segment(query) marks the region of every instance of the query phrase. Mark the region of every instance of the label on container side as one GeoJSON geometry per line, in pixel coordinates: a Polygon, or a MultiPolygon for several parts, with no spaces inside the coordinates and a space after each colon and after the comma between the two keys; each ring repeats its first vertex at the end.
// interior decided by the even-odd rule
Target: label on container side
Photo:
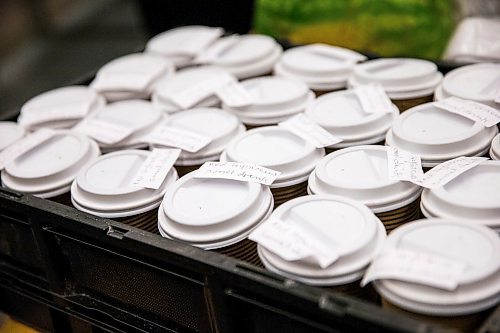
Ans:
{"type": "Polygon", "coordinates": [[[434,103],[435,106],[441,109],[454,113],[461,115],[472,120],[481,124],[486,127],[491,127],[495,125],[500,122],[500,111],[487,105],[480,103],[455,97],[450,97],[443,100],[434,103]]]}
{"type": "Polygon", "coordinates": [[[234,162],[205,162],[199,169],[196,174],[195,178],[217,178],[234,180],[250,182],[254,182],[266,185],[271,185],[277,178],[280,174],[280,172],[276,171],[260,166],[253,164],[249,164],[234,162]]]}
{"type": "Polygon", "coordinates": [[[425,285],[451,291],[455,290],[458,286],[459,280],[466,266],[464,263],[434,254],[401,249],[397,249],[382,254],[374,260],[367,270],[361,283],[363,287],[372,281],[380,279],[392,279],[425,285]]]}
{"type": "Polygon", "coordinates": [[[424,175],[421,163],[421,159],[420,156],[411,153],[394,147],[388,147],[387,152],[388,169],[389,179],[394,180],[408,181],[412,182],[417,183],[421,182],[424,175]]]}
{"type": "Polygon", "coordinates": [[[306,261],[318,265],[322,268],[328,267],[338,259],[339,255],[334,249],[319,241],[313,236],[294,225],[290,223],[286,223],[277,219],[269,219],[263,223],[249,235],[249,239],[254,241],[273,253],[288,261],[298,261],[296,260],[306,261]]]}
{"type": "Polygon", "coordinates": [[[363,111],[369,114],[376,113],[389,113],[393,112],[394,108],[393,104],[380,84],[374,84],[370,85],[366,85],[355,88],[354,90],[359,100],[362,107],[363,111]]]}
{"type": "Polygon", "coordinates": [[[235,81],[231,81],[216,88],[215,92],[218,97],[222,100],[222,102],[230,107],[241,107],[251,105],[253,102],[253,98],[239,82],[235,81]]]}
{"type": "Polygon", "coordinates": [[[199,82],[195,82],[184,90],[178,92],[170,97],[171,101],[178,105],[180,107],[184,109],[190,108],[194,106],[203,100],[215,94],[217,89],[227,84],[234,82],[235,79],[229,75],[220,74],[207,79],[203,80],[199,82]]]}

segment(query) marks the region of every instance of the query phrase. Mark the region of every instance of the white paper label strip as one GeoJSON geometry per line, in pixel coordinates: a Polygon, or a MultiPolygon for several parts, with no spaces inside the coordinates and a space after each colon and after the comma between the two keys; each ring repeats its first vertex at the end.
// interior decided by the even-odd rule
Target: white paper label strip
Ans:
{"type": "Polygon", "coordinates": [[[233,162],[205,162],[199,169],[196,174],[195,178],[216,178],[227,179],[250,182],[254,182],[266,185],[271,185],[277,178],[280,174],[280,172],[263,167],[257,165],[233,162]]]}
{"type": "Polygon", "coordinates": [[[389,175],[389,179],[394,180],[398,180],[409,181],[419,183],[421,182],[424,175],[421,163],[421,159],[420,156],[416,155],[400,149],[393,147],[388,147],[387,151],[388,171],[389,175]]]}
{"type": "Polygon", "coordinates": [[[234,81],[234,78],[228,75],[220,75],[212,78],[201,81],[202,82],[195,83],[187,88],[171,96],[171,100],[180,107],[185,109],[189,108],[193,106],[212,95],[214,95],[217,89],[222,86],[230,83],[234,81]]]}
{"type": "Polygon", "coordinates": [[[179,51],[188,55],[192,56],[196,56],[205,49],[211,44],[219,38],[225,31],[221,28],[204,28],[206,29],[201,29],[191,36],[184,41],[179,47],[179,51]]]}
{"type": "Polygon", "coordinates": [[[278,124],[280,126],[299,136],[312,144],[317,148],[321,148],[334,145],[342,141],[343,140],[331,134],[312,120],[311,118],[306,115],[301,113],[278,124]]]}
{"type": "Polygon", "coordinates": [[[368,114],[377,113],[390,113],[395,109],[391,101],[380,84],[369,85],[361,86],[355,89],[354,90],[359,100],[363,110],[368,114]]]}
{"type": "Polygon", "coordinates": [[[197,152],[206,146],[211,142],[211,138],[189,131],[165,125],[162,125],[154,129],[152,133],[141,140],[148,143],[178,148],[193,153],[197,152]]]}
{"type": "Polygon", "coordinates": [[[215,90],[216,95],[222,100],[222,102],[230,107],[241,107],[250,105],[254,102],[252,97],[239,82],[232,81],[228,83],[220,86],[215,90]]]}
{"type": "Polygon", "coordinates": [[[225,37],[215,42],[213,45],[199,53],[197,57],[193,62],[200,64],[205,64],[210,63],[218,59],[221,55],[229,50],[237,44],[240,40],[240,35],[230,35],[232,36],[225,37]]]}
{"type": "Polygon", "coordinates": [[[326,56],[339,61],[340,62],[354,62],[352,63],[363,61],[367,59],[365,56],[349,50],[341,48],[328,46],[328,45],[315,44],[309,46],[308,49],[310,52],[326,56]]]}
{"type": "Polygon", "coordinates": [[[76,131],[80,132],[102,143],[107,144],[114,144],[119,142],[131,135],[133,131],[131,129],[110,123],[106,121],[97,119],[85,119],[72,129],[76,131]]]}
{"type": "Polygon", "coordinates": [[[46,122],[61,120],[78,119],[85,117],[88,113],[90,109],[91,103],[87,102],[88,103],[82,102],[84,103],[78,103],[57,105],[49,107],[37,108],[29,109],[24,112],[23,113],[19,123],[23,126],[30,126],[46,122]]]}
{"type": "Polygon", "coordinates": [[[288,261],[296,261],[298,260],[307,261],[320,266],[322,268],[328,267],[338,259],[339,255],[329,247],[325,246],[315,238],[292,224],[283,222],[282,220],[270,219],[265,222],[249,235],[249,239],[256,242],[273,253],[288,261]]]}
{"type": "Polygon", "coordinates": [[[489,160],[485,157],[460,157],[440,164],[436,166],[424,174],[423,178],[419,185],[428,188],[435,188],[440,187],[444,185],[461,174],[487,160],[489,160]]]}
{"type": "Polygon", "coordinates": [[[167,175],[175,163],[179,156],[181,151],[180,149],[153,149],[153,150],[142,164],[132,180],[131,186],[135,186],[153,189],[159,189],[163,183],[167,175]]]}
{"type": "Polygon", "coordinates": [[[472,101],[462,99],[455,97],[450,97],[443,100],[433,103],[437,107],[446,110],[450,112],[458,114],[480,123],[486,127],[490,127],[495,125],[500,122],[500,111],[493,108],[484,104],[479,103],[472,101]]]}
{"type": "Polygon", "coordinates": [[[46,141],[51,138],[54,134],[53,130],[46,129],[41,129],[37,131],[18,141],[7,148],[0,152],[0,170],[4,169],[9,163],[13,161],[18,157],[30,150],[46,141]]]}
{"type": "Polygon", "coordinates": [[[384,253],[374,260],[366,272],[360,286],[364,286],[372,281],[379,279],[393,279],[425,285],[451,291],[455,290],[466,265],[463,263],[433,254],[418,252],[407,250],[393,250],[390,252],[384,253]]]}

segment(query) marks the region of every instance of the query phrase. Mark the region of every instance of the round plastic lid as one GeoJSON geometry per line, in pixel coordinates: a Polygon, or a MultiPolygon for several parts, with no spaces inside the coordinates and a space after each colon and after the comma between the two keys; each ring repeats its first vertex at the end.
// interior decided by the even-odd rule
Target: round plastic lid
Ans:
{"type": "MultiPolygon", "coordinates": [[[[171,96],[175,95],[186,89],[192,87],[193,83],[198,83],[215,77],[221,75],[232,75],[221,69],[210,66],[201,66],[199,67],[187,68],[180,71],[175,74],[160,81],[156,87],[152,97],[153,104],[165,112],[172,113],[183,109],[171,100],[171,96]]],[[[205,107],[214,106],[220,103],[219,98],[214,95],[211,95],[197,104],[196,108],[201,106],[205,107]]]]}
{"type": "Polygon", "coordinates": [[[410,109],[403,113],[394,121],[392,129],[386,135],[386,144],[403,149],[421,156],[423,166],[434,166],[442,162],[461,156],[481,156],[486,153],[494,136],[499,132],[496,126],[488,128],[465,117],[437,108],[430,102],[410,109]]]}
{"type": "Polygon", "coordinates": [[[309,89],[306,84],[298,80],[289,78],[268,76],[264,77],[255,78],[243,81],[242,85],[252,98],[254,102],[250,105],[236,108],[223,104],[223,108],[234,113],[245,123],[265,125],[266,124],[274,124],[293,115],[304,111],[309,104],[314,100],[314,94],[309,89]]]}
{"type": "Polygon", "coordinates": [[[354,200],[339,196],[321,195],[314,195],[294,199],[278,207],[269,218],[278,219],[302,229],[314,236],[317,240],[330,245],[338,253],[339,257],[334,263],[324,269],[311,263],[302,260],[294,261],[286,261],[260,245],[259,249],[261,255],[269,265],[281,271],[290,273],[300,277],[317,278],[322,279],[349,275],[365,268],[369,263],[379,252],[385,239],[385,230],[381,223],[366,206],[354,200]]]}
{"type": "Polygon", "coordinates": [[[208,179],[196,178],[196,171],[186,175],[177,181],[166,193],[159,211],[159,223],[163,232],[171,238],[184,241],[206,249],[222,247],[232,244],[244,238],[269,214],[272,209],[273,202],[271,193],[268,187],[257,183],[245,182],[223,179],[208,179]]]}
{"type": "Polygon", "coordinates": [[[268,126],[250,130],[241,134],[230,142],[220,159],[235,162],[248,163],[255,164],[272,169],[281,173],[271,187],[281,187],[293,185],[300,183],[306,180],[318,161],[325,155],[324,149],[317,148],[289,131],[277,126],[268,126]]]}
{"type": "Polygon", "coordinates": [[[148,156],[151,152],[139,150],[125,150],[104,155],[88,165],[78,173],[71,190],[72,198],[79,206],[96,215],[108,217],[118,217],[131,215],[130,211],[147,206],[153,205],[152,209],[158,206],[167,188],[172,185],[177,178],[177,174],[174,168],[171,169],[161,187],[157,190],[134,186],[130,184],[134,176],[148,156]]]}
{"type": "Polygon", "coordinates": [[[0,151],[1,151],[23,137],[26,133],[23,127],[19,126],[17,123],[13,122],[4,121],[0,121],[0,151]]]}
{"type": "Polygon", "coordinates": [[[158,124],[162,117],[162,113],[149,102],[141,100],[126,100],[109,104],[95,112],[91,117],[96,119],[101,120],[133,130],[132,131],[132,135],[120,142],[112,145],[100,144],[100,146],[120,146],[137,144],[137,141],[140,136],[147,133],[152,127],[158,124]]]}
{"type": "Polygon", "coordinates": [[[388,211],[402,207],[416,200],[420,194],[420,187],[410,182],[392,180],[388,178],[387,155],[387,146],[357,146],[339,150],[329,154],[320,161],[309,178],[309,191],[314,194],[328,194],[345,196],[362,202],[376,213],[388,211]]]}
{"type": "Polygon", "coordinates": [[[497,298],[500,291],[499,277],[500,259],[500,240],[495,232],[488,228],[467,223],[463,221],[450,219],[430,219],[408,223],[394,230],[387,239],[384,250],[397,249],[402,249],[433,254],[464,263],[466,268],[459,279],[459,287],[453,291],[448,291],[423,285],[393,280],[380,280],[375,284],[385,297],[408,310],[435,315],[459,315],[479,311],[491,305],[491,298],[497,298]]]}
{"type": "Polygon", "coordinates": [[[500,64],[486,63],[478,64],[470,65],[458,68],[447,73],[442,82],[442,92],[443,98],[454,96],[479,102],[489,105],[500,110],[500,104],[494,102],[495,94],[497,91],[500,80],[500,64]]]}
{"type": "Polygon", "coordinates": [[[210,55],[208,63],[225,69],[240,79],[266,74],[271,72],[273,67],[280,57],[282,53],[282,49],[273,38],[263,35],[245,35],[241,36],[233,35],[218,40],[209,48],[205,51],[210,55]]]}
{"type": "Polygon", "coordinates": [[[394,120],[399,115],[399,111],[395,105],[392,113],[365,113],[357,96],[352,90],[347,90],[325,94],[317,98],[314,102],[310,104],[305,113],[321,126],[334,135],[344,140],[344,141],[334,147],[343,147],[355,144],[360,141],[363,141],[375,138],[385,137],[385,133],[390,129],[394,120]]]}
{"type": "Polygon", "coordinates": [[[462,218],[470,220],[470,223],[487,225],[493,227],[500,227],[500,161],[486,161],[460,175],[441,187],[432,189],[425,189],[422,195],[422,204],[428,212],[434,216],[448,218],[453,218],[457,219],[462,218]]]}
{"type": "Polygon", "coordinates": [[[177,162],[183,164],[192,160],[198,160],[204,157],[211,158],[215,157],[217,159],[231,140],[239,134],[245,131],[244,127],[240,122],[236,116],[226,111],[214,108],[197,108],[174,114],[166,120],[166,124],[173,127],[189,131],[210,137],[212,140],[209,144],[196,153],[191,153],[186,151],[182,151],[177,162]]]}
{"type": "MultiPolygon", "coordinates": [[[[63,109],[67,114],[60,122],[66,122],[67,126],[71,127],[76,121],[82,117],[78,114],[83,107],[86,111],[90,113],[96,108],[105,104],[104,98],[91,89],[85,86],[69,86],[67,87],[59,88],[45,92],[34,97],[29,100],[21,107],[20,114],[18,121],[20,125],[24,125],[25,121],[23,118],[28,117],[29,115],[38,113],[53,108],[63,109]],[[71,117],[72,111],[75,111],[75,116],[71,117]]],[[[34,124],[29,126],[31,127],[39,124],[34,124]]],[[[57,128],[57,123],[53,126],[57,128]]]]}
{"type": "Polygon", "coordinates": [[[81,167],[99,156],[100,152],[95,142],[83,135],[74,132],[66,131],[56,131],[52,137],[36,146],[18,157],[6,166],[5,170],[2,174],[2,181],[5,186],[23,192],[44,194],[46,192],[52,192],[63,187],[68,187],[75,177],[81,167]]]}
{"type": "Polygon", "coordinates": [[[495,136],[491,143],[490,154],[491,158],[495,160],[500,160],[500,134],[496,136],[495,136]]]}
{"type": "Polygon", "coordinates": [[[178,66],[184,65],[190,62],[195,55],[191,52],[186,52],[186,49],[190,49],[190,45],[194,42],[192,41],[196,39],[198,43],[202,43],[202,49],[207,47],[211,44],[211,40],[200,40],[199,37],[204,36],[207,32],[216,31],[222,35],[225,31],[221,28],[216,28],[204,26],[185,26],[166,31],[155,36],[148,41],[146,45],[146,52],[158,54],[166,57],[178,66]]]}
{"type": "Polygon", "coordinates": [[[425,60],[408,58],[383,58],[368,61],[355,67],[353,75],[349,78],[349,85],[355,87],[359,85],[374,83],[379,83],[383,86],[390,98],[399,99],[415,98],[432,95],[434,88],[442,81],[442,74],[438,72],[437,67],[434,63],[425,60]]]}
{"type": "Polygon", "coordinates": [[[280,60],[275,66],[275,74],[295,77],[305,82],[312,88],[329,86],[336,87],[340,84],[345,85],[347,80],[353,69],[356,62],[367,60],[366,57],[356,52],[344,48],[322,44],[312,44],[310,45],[295,47],[285,51],[280,60]]]}

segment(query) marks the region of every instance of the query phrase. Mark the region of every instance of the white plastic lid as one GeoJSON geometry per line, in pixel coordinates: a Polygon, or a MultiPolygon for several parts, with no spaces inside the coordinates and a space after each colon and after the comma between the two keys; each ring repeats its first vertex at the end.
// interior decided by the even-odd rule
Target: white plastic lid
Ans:
{"type": "MultiPolygon", "coordinates": [[[[160,81],[157,86],[152,96],[152,103],[159,109],[167,113],[174,113],[182,110],[182,108],[173,102],[170,98],[173,96],[197,83],[222,75],[231,75],[221,69],[209,66],[202,66],[183,69],[175,74],[160,81]]],[[[220,99],[214,95],[212,95],[198,103],[195,107],[207,107],[216,106],[220,103],[220,99]]]]}
{"type": "Polygon", "coordinates": [[[268,126],[250,130],[241,134],[230,142],[225,151],[221,156],[221,160],[236,162],[256,164],[282,173],[270,187],[275,188],[294,185],[305,181],[317,163],[325,154],[324,148],[318,148],[287,130],[277,126],[268,126]]]}
{"type": "Polygon", "coordinates": [[[381,83],[389,97],[396,100],[422,97],[432,95],[436,86],[442,81],[442,74],[438,72],[437,67],[434,63],[425,60],[408,58],[383,58],[368,61],[355,67],[353,75],[349,79],[349,86],[354,87],[365,84],[376,83],[381,83]]]}
{"type": "Polygon", "coordinates": [[[81,170],[72,185],[71,189],[72,201],[78,209],[98,216],[110,218],[122,217],[134,215],[155,209],[159,206],[162,198],[168,187],[172,186],[177,178],[177,171],[172,167],[160,188],[156,190],[129,185],[133,178],[150,153],[142,150],[125,150],[104,155],[81,170]]]}
{"type": "Polygon", "coordinates": [[[14,122],[4,121],[0,121],[0,151],[1,151],[23,137],[26,133],[23,127],[19,126],[18,124],[14,122]]]}
{"type": "Polygon", "coordinates": [[[292,48],[284,52],[279,62],[275,65],[274,70],[277,75],[279,75],[296,78],[306,83],[310,88],[319,90],[338,89],[345,87],[349,76],[352,73],[355,63],[366,60],[365,56],[351,50],[339,47],[322,44],[312,44],[292,48]]]}
{"type": "Polygon", "coordinates": [[[45,92],[34,97],[27,101],[21,108],[18,123],[22,126],[26,126],[31,130],[43,127],[58,129],[69,128],[76,124],[82,118],[81,114],[84,113],[90,114],[98,108],[104,106],[106,103],[105,99],[94,91],[85,86],[70,86],[59,88],[45,92]],[[46,111],[50,111],[55,108],[64,111],[66,114],[64,119],[42,122],[32,123],[34,122],[27,123],[27,119],[32,115],[46,111]],[[74,112],[74,117],[70,116],[74,112]]]}
{"type": "Polygon", "coordinates": [[[233,244],[247,237],[250,232],[271,213],[273,205],[272,195],[268,187],[257,183],[223,179],[209,179],[195,178],[196,171],[186,175],[177,181],[166,193],[159,211],[159,225],[164,234],[170,238],[180,240],[205,249],[219,248],[233,244]]]}
{"type": "Polygon", "coordinates": [[[407,110],[394,120],[392,129],[388,131],[386,138],[386,145],[397,147],[421,156],[423,167],[431,167],[448,160],[462,156],[481,156],[488,152],[491,141],[498,132],[496,125],[488,128],[465,117],[437,108],[430,102],[407,110]]]}
{"type": "Polygon", "coordinates": [[[495,136],[493,140],[492,141],[490,151],[490,157],[494,160],[500,160],[500,133],[499,135],[495,136]]]}
{"type": "Polygon", "coordinates": [[[233,36],[224,37],[215,42],[211,47],[201,54],[204,62],[223,68],[240,79],[269,74],[280,57],[282,53],[282,48],[273,38],[263,35],[231,35],[233,36]]]}
{"type": "Polygon", "coordinates": [[[395,105],[392,113],[368,113],[364,111],[356,94],[351,90],[323,94],[308,106],[305,113],[311,117],[316,122],[332,134],[342,139],[344,141],[332,147],[339,148],[362,144],[370,144],[384,141],[386,132],[390,129],[394,120],[399,115],[399,111],[395,105]]]}
{"type": "Polygon", "coordinates": [[[366,205],[375,213],[385,212],[405,206],[414,201],[419,197],[421,191],[420,187],[410,182],[392,180],[388,177],[387,154],[387,146],[357,146],[339,150],[329,154],[320,161],[309,178],[309,191],[313,194],[325,194],[345,196],[359,201],[366,205]]]}
{"type": "Polygon", "coordinates": [[[460,175],[441,187],[432,189],[425,189],[422,195],[422,204],[427,212],[433,216],[439,217],[459,219],[460,218],[469,219],[471,223],[486,225],[492,227],[500,227],[500,161],[486,161],[460,175]]]}
{"type": "Polygon", "coordinates": [[[1,176],[3,185],[16,191],[30,193],[42,197],[49,197],[69,191],[69,187],[79,170],[87,163],[97,158],[100,154],[99,148],[95,142],[83,135],[69,131],[56,131],[52,137],[18,157],[13,161],[7,165],[1,176]]]}
{"type": "Polygon", "coordinates": [[[440,94],[436,94],[438,99],[444,99],[452,96],[475,101],[485,104],[500,110],[500,104],[494,102],[495,94],[499,88],[500,84],[500,64],[486,63],[482,63],[461,67],[453,70],[446,74],[440,88],[440,94]]]}
{"type": "Polygon", "coordinates": [[[174,63],[178,67],[186,66],[191,63],[191,62],[198,52],[210,46],[214,41],[212,37],[215,36],[221,36],[225,31],[221,28],[216,28],[204,26],[185,26],[166,31],[155,36],[148,41],[146,47],[146,52],[160,55],[165,57],[174,63]],[[207,39],[207,34],[210,35],[207,39]]]}
{"type": "Polygon", "coordinates": [[[352,273],[362,273],[372,259],[379,253],[385,240],[386,233],[382,224],[366,206],[354,200],[339,196],[321,195],[314,195],[293,199],[280,206],[271,214],[270,219],[278,219],[286,223],[290,223],[314,236],[318,240],[329,244],[334,247],[340,258],[332,264],[324,269],[303,260],[293,261],[287,261],[259,245],[259,252],[260,256],[266,264],[266,268],[276,269],[279,274],[285,273],[292,274],[293,278],[312,284],[318,285],[328,283],[335,284],[348,283],[360,278],[359,274],[352,273]],[[351,277],[350,281],[343,281],[346,276],[351,277]]]}
{"type": "MultiPolygon", "coordinates": [[[[126,100],[109,104],[95,112],[90,118],[101,120],[116,125],[131,129],[132,130],[132,134],[120,142],[110,145],[99,143],[100,147],[104,148],[119,147],[131,147],[141,143],[140,140],[143,136],[149,133],[152,129],[162,118],[162,113],[158,110],[149,102],[141,100],[126,100]]],[[[142,144],[142,146],[147,146],[146,144],[142,144]]]]}
{"type": "Polygon", "coordinates": [[[167,119],[165,123],[170,126],[196,133],[198,133],[211,138],[211,142],[199,151],[195,153],[191,153],[187,151],[182,151],[175,165],[186,165],[201,164],[210,160],[218,160],[228,143],[239,134],[245,131],[245,129],[236,116],[226,111],[214,108],[199,108],[177,113],[167,119]]]}
{"type": "Polygon", "coordinates": [[[223,104],[223,109],[229,110],[237,115],[243,123],[257,125],[271,125],[286,119],[305,110],[308,105],[314,100],[314,94],[309,89],[306,84],[298,80],[289,78],[268,76],[245,80],[241,83],[243,87],[249,94],[254,102],[250,105],[236,108],[223,104]]]}
{"type": "Polygon", "coordinates": [[[428,253],[455,260],[466,264],[465,269],[458,281],[459,285],[455,291],[448,291],[428,286],[394,280],[380,280],[375,282],[375,286],[382,296],[394,304],[407,310],[430,315],[441,315],[448,316],[469,314],[483,310],[494,305],[500,298],[500,239],[496,233],[486,227],[451,219],[430,219],[408,223],[394,230],[387,239],[384,250],[401,249],[428,253]]]}

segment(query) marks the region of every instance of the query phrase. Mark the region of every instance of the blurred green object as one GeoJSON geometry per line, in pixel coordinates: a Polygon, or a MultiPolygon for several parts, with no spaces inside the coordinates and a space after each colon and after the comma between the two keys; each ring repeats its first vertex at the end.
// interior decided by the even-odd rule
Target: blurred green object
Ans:
{"type": "Polygon", "coordinates": [[[454,29],[455,23],[455,1],[451,0],[256,0],[255,32],[267,34],[279,38],[287,38],[294,43],[306,43],[321,42],[363,51],[373,52],[385,57],[396,56],[418,57],[432,59],[440,58],[454,29]]]}

